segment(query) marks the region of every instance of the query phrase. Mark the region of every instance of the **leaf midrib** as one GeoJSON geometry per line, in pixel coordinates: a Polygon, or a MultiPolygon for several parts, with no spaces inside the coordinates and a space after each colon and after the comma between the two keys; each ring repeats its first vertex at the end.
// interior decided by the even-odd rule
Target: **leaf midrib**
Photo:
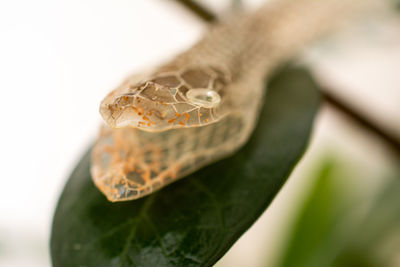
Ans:
{"type": "Polygon", "coordinates": [[[145,215],[153,203],[155,198],[155,194],[153,194],[148,197],[143,206],[140,210],[138,216],[138,218],[132,226],[132,228],[130,232],[129,233],[123,248],[120,255],[120,262],[119,267],[122,267],[123,261],[127,256],[128,251],[131,243],[135,236],[138,225],[144,218],[145,220],[145,215]]]}

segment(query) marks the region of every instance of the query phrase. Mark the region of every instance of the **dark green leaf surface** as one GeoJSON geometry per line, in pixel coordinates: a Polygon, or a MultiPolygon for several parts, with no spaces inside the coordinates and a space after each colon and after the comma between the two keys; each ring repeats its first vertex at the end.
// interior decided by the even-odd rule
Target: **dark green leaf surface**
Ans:
{"type": "Polygon", "coordinates": [[[133,201],[121,203],[111,203],[96,189],[91,180],[89,169],[90,165],[90,157],[89,152],[84,156],[72,174],[61,196],[54,218],[51,241],[51,253],[54,266],[209,266],[215,263],[252,224],[268,206],[285,181],[305,150],[319,103],[319,97],[316,86],[307,72],[301,69],[286,69],[276,76],[270,84],[265,105],[262,111],[259,123],[249,142],[236,155],[211,165],[147,197],[133,201]]]}

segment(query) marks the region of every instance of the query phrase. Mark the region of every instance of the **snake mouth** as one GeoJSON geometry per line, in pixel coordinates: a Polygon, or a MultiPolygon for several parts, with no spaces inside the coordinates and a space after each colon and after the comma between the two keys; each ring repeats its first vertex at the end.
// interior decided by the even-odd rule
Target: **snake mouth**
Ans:
{"type": "Polygon", "coordinates": [[[168,119],[175,111],[167,105],[158,103],[138,96],[124,95],[117,97],[110,103],[103,103],[100,107],[100,112],[105,122],[112,128],[123,128],[128,127],[135,128],[139,128],[146,131],[161,131],[168,127],[168,119]]]}
{"type": "Polygon", "coordinates": [[[155,122],[145,115],[145,112],[140,112],[137,107],[128,107],[123,109],[120,115],[114,120],[115,122],[115,128],[120,128],[136,126],[137,127],[151,127],[155,122]]]}

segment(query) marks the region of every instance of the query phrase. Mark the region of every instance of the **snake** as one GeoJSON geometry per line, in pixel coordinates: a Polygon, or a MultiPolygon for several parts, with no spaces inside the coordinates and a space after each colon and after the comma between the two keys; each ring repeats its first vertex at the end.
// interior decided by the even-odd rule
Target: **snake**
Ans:
{"type": "Polygon", "coordinates": [[[132,200],[146,196],[213,162],[230,156],[245,144],[255,127],[264,99],[268,96],[265,84],[272,72],[286,61],[292,58],[306,46],[341,27],[349,21],[376,9],[378,0],[276,0],[267,2],[253,12],[232,15],[212,25],[204,37],[189,49],[166,62],[144,73],[131,75],[104,98],[100,105],[100,112],[104,121],[91,153],[91,173],[95,186],[112,202],[132,200]]]}

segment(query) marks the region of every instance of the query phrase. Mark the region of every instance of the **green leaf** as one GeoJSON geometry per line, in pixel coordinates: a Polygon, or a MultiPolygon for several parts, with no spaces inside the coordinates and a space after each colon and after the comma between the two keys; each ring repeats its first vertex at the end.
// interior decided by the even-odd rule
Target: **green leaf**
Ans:
{"type": "Polygon", "coordinates": [[[211,165],[147,197],[134,201],[119,203],[110,203],[93,185],[89,172],[90,160],[89,152],[83,157],[72,174],[60,198],[54,217],[51,241],[51,253],[54,266],[209,266],[215,263],[254,222],[264,211],[278,192],[305,150],[319,104],[319,96],[312,78],[305,70],[292,68],[282,71],[270,84],[265,105],[262,111],[258,125],[249,142],[236,155],[211,165]]]}
{"type": "Polygon", "coordinates": [[[347,267],[359,266],[366,267],[389,266],[398,266],[398,252],[400,248],[400,175],[399,173],[388,181],[384,187],[373,200],[367,213],[347,235],[350,236],[335,260],[334,266],[347,267]]]}
{"type": "Polygon", "coordinates": [[[320,171],[316,173],[315,183],[305,202],[302,206],[299,215],[295,222],[287,245],[282,256],[282,261],[276,266],[285,267],[311,267],[330,266],[334,258],[343,245],[343,241],[339,238],[341,234],[340,230],[344,215],[349,209],[347,192],[343,190],[338,181],[344,178],[339,176],[335,171],[338,167],[338,165],[329,161],[324,163],[320,171]]]}
{"type": "Polygon", "coordinates": [[[350,186],[356,181],[369,183],[368,178],[354,176],[355,172],[351,172],[339,162],[324,162],[321,171],[316,174],[315,183],[304,204],[301,205],[301,211],[295,221],[286,246],[283,251],[281,259],[275,266],[284,267],[318,267],[322,266],[339,267],[364,267],[395,266],[391,263],[397,257],[400,246],[400,197],[400,183],[399,176],[395,179],[391,179],[384,189],[380,191],[377,197],[371,198],[370,194],[365,195],[357,193],[359,188],[350,186]]]}

